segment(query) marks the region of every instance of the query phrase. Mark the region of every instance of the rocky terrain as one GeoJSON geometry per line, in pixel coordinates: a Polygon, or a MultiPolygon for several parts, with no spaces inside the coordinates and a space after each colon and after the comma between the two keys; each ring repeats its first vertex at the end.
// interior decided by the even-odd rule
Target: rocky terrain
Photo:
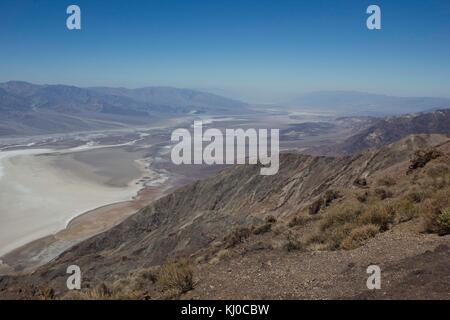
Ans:
{"type": "Polygon", "coordinates": [[[448,253],[450,220],[448,216],[450,176],[450,138],[445,135],[410,135],[395,143],[359,154],[340,158],[285,154],[281,156],[280,172],[274,176],[260,176],[258,166],[238,166],[226,169],[206,179],[182,188],[150,205],[112,229],[77,245],[31,275],[0,278],[0,298],[272,298],[425,298],[430,297],[449,298],[450,286],[436,277],[449,277],[448,253]],[[368,293],[363,280],[367,277],[364,271],[369,264],[380,264],[388,279],[384,293],[368,293]],[[78,264],[83,271],[83,292],[69,294],[65,286],[67,265],[78,264]],[[430,294],[428,278],[441,285],[430,294]]]}
{"type": "Polygon", "coordinates": [[[331,147],[322,147],[310,148],[307,152],[315,154],[336,155],[346,155],[372,148],[377,148],[394,142],[410,134],[420,134],[439,133],[446,134],[450,133],[450,109],[436,110],[438,111],[409,114],[399,116],[383,118],[373,118],[365,119],[361,122],[368,127],[362,127],[360,131],[346,139],[346,140],[331,147]]]}

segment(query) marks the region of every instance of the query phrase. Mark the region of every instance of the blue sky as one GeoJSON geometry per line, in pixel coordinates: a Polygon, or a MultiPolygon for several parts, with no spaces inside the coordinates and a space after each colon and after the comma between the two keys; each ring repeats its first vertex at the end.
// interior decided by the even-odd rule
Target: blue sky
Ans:
{"type": "Polygon", "coordinates": [[[129,0],[125,1],[77,0],[0,0],[0,81],[23,80],[38,83],[59,83],[83,86],[117,86],[134,87],[158,85],[205,89],[257,102],[273,102],[314,90],[354,90],[408,96],[450,96],[450,0],[411,1],[395,0],[313,0],[129,0]],[[82,31],[69,31],[66,27],[66,7],[71,4],[80,5],[82,13],[82,31]],[[366,28],[366,8],[371,4],[378,4],[382,10],[382,31],[371,31],[366,28]]]}

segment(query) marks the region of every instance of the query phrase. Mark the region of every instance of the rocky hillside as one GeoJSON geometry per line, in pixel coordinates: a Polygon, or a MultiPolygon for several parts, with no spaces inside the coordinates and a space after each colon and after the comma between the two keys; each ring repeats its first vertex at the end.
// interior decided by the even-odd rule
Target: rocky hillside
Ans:
{"type": "Polygon", "coordinates": [[[350,137],[343,142],[331,147],[318,147],[307,151],[315,154],[336,155],[341,155],[350,154],[372,148],[377,148],[394,142],[410,134],[420,134],[439,133],[446,134],[450,133],[450,108],[437,111],[402,115],[404,116],[390,117],[371,121],[375,122],[369,127],[350,137]]]}
{"type": "MultiPolygon", "coordinates": [[[[118,286],[136,298],[147,296],[158,298],[171,296],[177,287],[177,298],[194,287],[199,288],[189,293],[197,297],[211,297],[201,290],[210,283],[194,283],[191,268],[205,271],[198,281],[212,281],[224,286],[219,272],[226,272],[230,277],[226,283],[240,284],[240,267],[243,263],[258,265],[266,254],[288,268],[296,268],[296,264],[289,252],[298,252],[300,256],[309,257],[316,252],[323,252],[322,262],[323,268],[337,252],[346,252],[364,245],[372,238],[394,232],[394,237],[404,238],[403,233],[412,234],[405,242],[405,247],[414,246],[414,250],[401,250],[388,261],[397,263],[449,241],[449,237],[419,238],[419,229],[426,232],[445,234],[450,230],[450,222],[444,214],[450,205],[447,192],[450,184],[450,139],[443,135],[414,135],[384,147],[356,155],[339,158],[285,154],[281,155],[280,172],[273,176],[260,176],[258,166],[237,166],[180,189],[156,202],[112,229],[81,243],[63,254],[54,261],[40,268],[32,275],[15,278],[6,276],[0,280],[0,296],[39,296],[50,290],[52,295],[65,296],[66,266],[74,264],[81,266],[86,297],[99,294],[103,297],[112,296],[112,288],[118,286]],[[172,278],[179,279],[180,271],[188,284],[173,284],[172,278]],[[145,293],[135,288],[136,281],[144,281],[145,293]],[[99,285],[103,286],[96,293],[88,290],[99,285]],[[182,258],[189,259],[170,262],[182,258]]],[[[371,259],[383,260],[397,242],[387,237],[382,251],[373,248],[370,256],[354,258],[362,263],[371,259]]],[[[226,292],[216,289],[214,298],[239,296],[239,287],[228,288],[226,292]]],[[[258,282],[252,274],[253,286],[246,289],[256,297],[258,282]]],[[[317,269],[317,277],[331,276],[334,266],[328,271],[317,269]]],[[[343,289],[341,296],[358,295],[361,291],[353,288],[347,292],[343,289]]],[[[266,279],[264,268],[258,271],[261,276],[274,285],[274,278],[266,279]]],[[[344,261],[352,262],[352,254],[342,253],[344,261]]],[[[281,293],[273,290],[268,297],[282,297],[281,293]]],[[[362,256],[366,253],[363,249],[355,252],[362,256]]],[[[279,274],[281,278],[289,278],[287,274],[279,274]]]]}

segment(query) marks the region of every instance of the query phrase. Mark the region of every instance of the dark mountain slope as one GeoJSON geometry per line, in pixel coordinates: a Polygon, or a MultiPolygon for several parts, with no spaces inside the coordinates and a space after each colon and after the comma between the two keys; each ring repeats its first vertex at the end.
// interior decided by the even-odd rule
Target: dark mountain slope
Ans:
{"type": "MultiPolygon", "coordinates": [[[[279,221],[288,221],[300,213],[307,211],[311,204],[322,198],[331,190],[341,190],[351,198],[353,193],[366,188],[355,185],[355,181],[370,180],[391,170],[404,177],[407,169],[398,170],[399,163],[404,165],[415,150],[432,146],[449,144],[449,138],[439,135],[421,135],[409,137],[388,146],[361,154],[342,158],[316,157],[284,153],[281,157],[280,172],[274,176],[260,176],[258,166],[238,166],[225,170],[211,177],[181,189],[159,200],[152,205],[108,231],[83,242],[66,252],[54,261],[38,269],[32,276],[21,278],[17,281],[25,280],[27,284],[40,285],[45,283],[59,290],[64,290],[66,275],[65,271],[68,265],[75,264],[82,268],[85,283],[97,284],[103,281],[111,281],[125,277],[133,270],[164,263],[169,257],[186,256],[205,250],[218,241],[220,242],[238,228],[248,228],[262,224],[270,215],[279,221]]],[[[14,278],[4,278],[2,288],[14,286],[14,278]]]]}

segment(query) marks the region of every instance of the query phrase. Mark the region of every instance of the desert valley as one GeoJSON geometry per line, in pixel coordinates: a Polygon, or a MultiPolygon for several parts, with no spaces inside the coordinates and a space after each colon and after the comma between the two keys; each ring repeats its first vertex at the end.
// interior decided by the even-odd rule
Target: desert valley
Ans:
{"type": "Polygon", "coordinates": [[[25,299],[212,299],[432,298],[447,299],[450,292],[448,260],[450,253],[450,225],[448,192],[450,187],[450,99],[399,98],[341,92],[308,94],[294,104],[284,106],[248,104],[206,93],[170,88],[117,89],[35,85],[22,82],[0,83],[2,120],[0,130],[0,298],[25,299]],[[275,128],[280,130],[280,169],[275,176],[258,175],[260,165],[176,165],[171,160],[171,133],[178,128],[192,129],[194,121],[201,121],[206,128],[275,128]],[[367,292],[365,270],[371,264],[381,265],[387,284],[380,290],[367,292]],[[83,271],[83,287],[78,292],[66,289],[68,265],[78,265],[83,271]],[[331,110],[336,100],[359,106],[352,112],[331,110]]]}

